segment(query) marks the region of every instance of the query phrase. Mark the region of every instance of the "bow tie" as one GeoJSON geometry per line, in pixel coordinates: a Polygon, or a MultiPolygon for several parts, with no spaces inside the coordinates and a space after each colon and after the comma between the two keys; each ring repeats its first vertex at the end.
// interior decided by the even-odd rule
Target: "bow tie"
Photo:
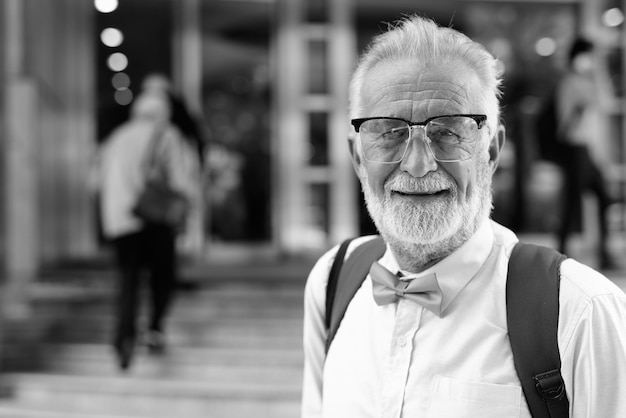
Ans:
{"type": "Polygon", "coordinates": [[[401,297],[411,300],[426,308],[440,317],[442,297],[442,292],[437,282],[435,273],[421,277],[408,280],[399,280],[397,275],[392,273],[375,261],[370,269],[370,275],[373,285],[373,293],[375,301],[379,305],[385,305],[396,301],[401,297]]]}

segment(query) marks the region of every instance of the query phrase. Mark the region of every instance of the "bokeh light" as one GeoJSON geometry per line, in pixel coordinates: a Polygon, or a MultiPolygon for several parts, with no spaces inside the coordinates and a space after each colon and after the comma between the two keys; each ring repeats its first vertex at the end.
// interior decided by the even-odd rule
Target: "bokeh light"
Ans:
{"type": "Polygon", "coordinates": [[[97,10],[102,13],[110,13],[116,10],[118,6],[118,0],[94,0],[94,5],[97,10]]]}
{"type": "Polygon", "coordinates": [[[612,8],[605,11],[602,16],[602,20],[604,24],[609,27],[616,27],[620,25],[624,22],[624,15],[622,11],[618,8],[612,8]]]}
{"type": "Polygon", "coordinates": [[[103,44],[109,47],[117,47],[122,44],[123,40],[123,34],[119,29],[110,27],[104,29],[101,33],[100,37],[103,44]]]}
{"type": "Polygon", "coordinates": [[[133,98],[133,94],[131,90],[126,88],[126,89],[117,90],[114,94],[114,98],[117,103],[124,106],[128,105],[132,102],[133,98]]]}
{"type": "Polygon", "coordinates": [[[546,57],[554,54],[556,50],[556,43],[554,39],[547,37],[545,37],[538,40],[535,45],[535,50],[538,55],[546,57]]]}
{"type": "Polygon", "coordinates": [[[127,74],[122,72],[117,72],[119,73],[114,74],[111,81],[112,81],[112,86],[117,90],[121,90],[129,88],[130,84],[130,78],[127,74]]]}
{"type": "Polygon", "coordinates": [[[107,61],[107,64],[110,69],[115,72],[119,72],[125,70],[128,64],[127,56],[120,52],[117,52],[110,55],[107,61]]]}

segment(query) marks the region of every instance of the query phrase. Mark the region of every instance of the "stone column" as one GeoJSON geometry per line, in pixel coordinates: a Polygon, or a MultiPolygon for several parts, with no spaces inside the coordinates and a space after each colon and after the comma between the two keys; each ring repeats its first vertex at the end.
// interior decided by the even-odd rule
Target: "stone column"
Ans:
{"type": "MultiPolygon", "coordinates": [[[[201,17],[202,13],[202,0],[179,0],[172,3],[174,19],[172,39],[172,64],[173,72],[172,77],[176,91],[181,93],[183,101],[187,106],[190,113],[200,122],[203,110],[202,101],[203,58],[201,17]]],[[[208,207],[205,194],[206,188],[203,184],[198,192],[196,209],[193,213],[189,227],[179,243],[180,250],[190,256],[201,258],[205,256],[206,239],[205,226],[208,222],[208,207]]],[[[206,180],[206,175],[200,174],[202,183],[206,180]]]]}
{"type": "Polygon", "coordinates": [[[4,314],[9,317],[22,317],[28,314],[28,286],[37,273],[39,257],[38,250],[38,210],[37,187],[38,166],[35,153],[35,146],[38,133],[38,94],[35,84],[24,75],[24,53],[25,43],[24,20],[24,3],[20,0],[5,0],[2,21],[5,57],[3,106],[5,111],[5,123],[3,135],[2,174],[4,197],[3,227],[4,231],[5,261],[4,281],[1,301],[4,314]]]}
{"type": "Polygon", "coordinates": [[[349,154],[347,142],[348,130],[353,128],[349,125],[348,104],[348,87],[357,52],[356,40],[355,9],[355,2],[351,0],[329,2],[330,10],[329,62],[330,66],[331,112],[329,131],[329,139],[331,166],[333,172],[330,193],[330,218],[329,239],[332,244],[344,239],[358,234],[358,223],[359,215],[358,202],[356,197],[357,181],[349,154]]]}
{"type": "Polygon", "coordinates": [[[323,249],[343,238],[355,235],[358,231],[357,189],[348,150],[347,139],[349,124],[347,112],[349,78],[355,55],[354,3],[350,0],[340,1],[325,0],[314,2],[302,0],[282,0],[277,3],[277,26],[273,44],[274,104],[274,132],[272,140],[274,149],[275,164],[273,211],[275,234],[280,248],[294,252],[323,249]],[[315,164],[311,162],[313,116],[322,115],[326,118],[323,136],[327,143],[314,152],[327,152],[327,163],[315,164]],[[312,87],[312,71],[323,71],[320,84],[312,87]],[[328,199],[327,204],[315,202],[315,192],[325,195],[321,200],[328,199]]]}

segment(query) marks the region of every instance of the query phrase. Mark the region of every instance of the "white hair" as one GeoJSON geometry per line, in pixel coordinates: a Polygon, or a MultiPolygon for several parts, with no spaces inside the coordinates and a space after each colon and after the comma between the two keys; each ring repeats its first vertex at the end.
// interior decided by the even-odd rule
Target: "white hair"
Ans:
{"type": "Polygon", "coordinates": [[[368,116],[363,114],[361,93],[367,73],[377,64],[382,61],[415,61],[420,68],[427,64],[444,62],[450,60],[461,60],[474,70],[482,85],[481,95],[478,99],[483,112],[488,116],[487,123],[491,133],[495,132],[499,119],[499,99],[501,95],[500,85],[502,81],[503,65],[481,45],[460,32],[448,27],[441,27],[430,19],[416,15],[412,15],[390,26],[388,31],[376,37],[362,56],[354,72],[350,85],[350,116],[354,118],[368,116]]]}

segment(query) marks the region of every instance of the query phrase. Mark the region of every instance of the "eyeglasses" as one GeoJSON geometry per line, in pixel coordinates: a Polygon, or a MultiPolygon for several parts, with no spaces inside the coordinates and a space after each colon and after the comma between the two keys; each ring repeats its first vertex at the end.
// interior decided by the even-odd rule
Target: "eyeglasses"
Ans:
{"type": "Polygon", "coordinates": [[[472,114],[455,114],[431,117],[422,122],[414,122],[400,118],[386,117],[376,117],[352,119],[351,122],[359,136],[365,159],[371,162],[386,163],[399,163],[404,158],[415,128],[417,127],[423,128],[424,134],[423,139],[437,162],[456,162],[468,160],[473,157],[478,137],[478,130],[484,126],[487,119],[486,115],[472,114]]]}

